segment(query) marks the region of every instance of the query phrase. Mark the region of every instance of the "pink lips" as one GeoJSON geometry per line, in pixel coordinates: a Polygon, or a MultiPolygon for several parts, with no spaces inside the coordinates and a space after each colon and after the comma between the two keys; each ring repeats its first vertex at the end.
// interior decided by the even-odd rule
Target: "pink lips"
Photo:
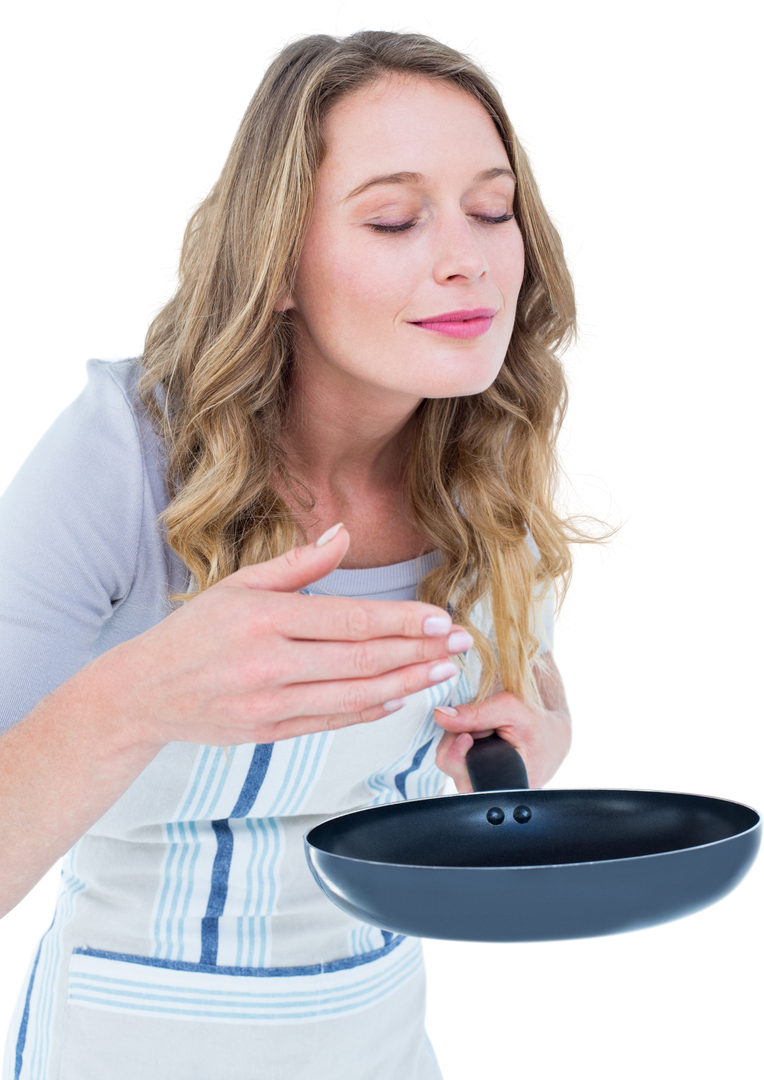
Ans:
{"type": "Polygon", "coordinates": [[[482,308],[468,310],[462,310],[441,314],[428,319],[415,321],[412,325],[457,338],[470,338],[482,335],[490,328],[492,320],[496,313],[496,309],[482,308]]]}

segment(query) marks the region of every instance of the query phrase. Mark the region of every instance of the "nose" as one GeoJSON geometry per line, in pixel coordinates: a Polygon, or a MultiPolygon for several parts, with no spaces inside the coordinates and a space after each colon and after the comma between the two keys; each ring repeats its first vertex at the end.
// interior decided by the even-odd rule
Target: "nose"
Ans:
{"type": "Polygon", "coordinates": [[[446,218],[442,218],[436,233],[437,243],[433,268],[433,275],[439,283],[477,280],[488,271],[488,262],[471,222],[460,212],[446,218]]]}

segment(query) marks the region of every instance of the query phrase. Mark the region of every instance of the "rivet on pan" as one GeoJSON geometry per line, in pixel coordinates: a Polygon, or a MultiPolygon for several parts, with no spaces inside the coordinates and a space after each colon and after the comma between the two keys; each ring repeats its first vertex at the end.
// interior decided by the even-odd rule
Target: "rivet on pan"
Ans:
{"type": "Polygon", "coordinates": [[[493,825],[499,825],[504,821],[505,815],[502,809],[498,807],[492,807],[487,812],[486,817],[488,822],[493,825]]]}
{"type": "Polygon", "coordinates": [[[524,805],[520,805],[515,808],[513,815],[514,819],[519,823],[524,824],[530,820],[532,815],[530,808],[524,805]]]}

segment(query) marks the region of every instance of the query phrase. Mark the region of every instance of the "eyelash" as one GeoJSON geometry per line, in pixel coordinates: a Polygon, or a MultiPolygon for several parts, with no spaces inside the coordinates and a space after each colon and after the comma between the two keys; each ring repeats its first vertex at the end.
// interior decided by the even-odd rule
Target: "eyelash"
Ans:
{"type": "MultiPolygon", "coordinates": [[[[389,226],[376,224],[372,224],[371,227],[374,231],[385,233],[393,233],[406,231],[413,227],[417,222],[412,221],[401,225],[389,226]]],[[[508,222],[516,216],[515,212],[495,218],[475,215],[476,220],[489,224],[498,224],[508,222]]]]}

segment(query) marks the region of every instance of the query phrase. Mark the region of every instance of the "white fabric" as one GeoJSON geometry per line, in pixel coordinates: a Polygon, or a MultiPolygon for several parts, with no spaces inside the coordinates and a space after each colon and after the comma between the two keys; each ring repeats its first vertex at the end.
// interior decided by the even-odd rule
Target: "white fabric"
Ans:
{"type": "MultiPolygon", "coordinates": [[[[440,1073],[424,1030],[424,976],[419,943],[350,919],[327,899],[312,878],[303,853],[303,834],[324,817],[363,806],[438,794],[444,778],[433,762],[441,730],[432,719],[434,706],[470,700],[479,681],[479,662],[468,653],[466,670],[445,683],[411,696],[403,709],[378,722],[276,743],[223,749],[186,743],[170,743],[65,859],[55,918],[30,967],[7,1044],[3,1080],[308,1080],[437,1080],[440,1073]]],[[[137,363],[92,361],[88,388],[45,435],[0,504],[0,662],[10,677],[3,690],[0,730],[20,720],[39,699],[101,652],[147,629],[168,614],[167,594],[184,589],[186,573],[154,524],[166,503],[161,448],[133,402],[137,363]]],[[[440,558],[433,552],[422,559],[367,571],[337,571],[306,591],[414,599],[417,582],[440,558]]],[[[492,629],[482,607],[473,616],[485,633],[492,629]]]]}

